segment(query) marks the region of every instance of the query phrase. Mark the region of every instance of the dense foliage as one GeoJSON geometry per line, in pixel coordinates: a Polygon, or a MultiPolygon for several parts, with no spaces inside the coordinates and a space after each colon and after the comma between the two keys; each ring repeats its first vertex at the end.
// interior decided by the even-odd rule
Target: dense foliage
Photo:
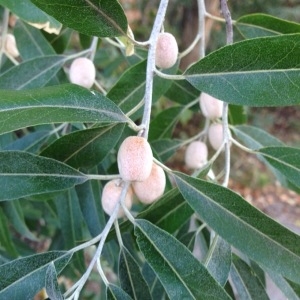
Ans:
{"type": "MultiPolygon", "coordinates": [[[[205,42],[202,38],[207,17],[224,23],[224,19],[210,15],[205,10],[204,1],[199,0],[199,32],[191,48],[180,52],[176,64],[167,70],[155,68],[156,41],[163,25],[169,1],[161,0],[149,38],[146,42],[136,41],[123,9],[117,0],[98,1],[94,0],[25,0],[21,3],[13,0],[0,0],[1,23],[0,68],[0,299],[33,299],[37,294],[44,299],[183,299],[267,299],[266,276],[270,278],[288,299],[300,299],[300,237],[250,204],[239,194],[228,188],[232,149],[236,147],[258,158],[271,170],[282,186],[300,193],[300,149],[288,146],[263,129],[245,124],[245,107],[279,107],[300,105],[300,24],[261,13],[245,15],[233,21],[234,28],[244,39],[235,43],[230,40],[231,27],[225,2],[221,0],[223,14],[226,18],[227,44],[205,56],[205,42]],[[120,179],[117,157],[119,147],[126,137],[136,135],[148,139],[155,164],[163,168],[166,177],[164,194],[148,206],[134,197],[129,211],[123,203],[131,182],[120,179]],[[174,135],[174,128],[186,112],[195,113],[200,112],[199,99],[201,91],[223,101],[222,118],[206,116],[203,128],[193,137],[181,139],[174,135]],[[168,167],[168,163],[179,149],[184,149],[194,141],[201,141],[209,146],[198,167],[186,173],[168,167]],[[88,57],[96,66],[96,77],[92,89],[69,83],[71,62],[80,57],[88,57]],[[109,217],[101,206],[102,189],[107,182],[116,178],[118,182],[119,200],[109,217]],[[180,71],[180,59],[194,47],[199,47],[200,58],[186,70],[180,71]],[[222,127],[220,146],[209,145],[209,140],[216,138],[216,134],[208,138],[209,128],[217,123],[222,127]],[[15,36],[16,44],[8,45],[8,34],[15,36]],[[117,218],[119,209],[124,210],[121,218],[117,218]],[[158,114],[157,107],[164,107],[158,114]]],[[[134,154],[126,164],[130,167],[141,154],[134,154]]],[[[126,156],[123,152],[122,165],[124,169],[126,156]]]]}

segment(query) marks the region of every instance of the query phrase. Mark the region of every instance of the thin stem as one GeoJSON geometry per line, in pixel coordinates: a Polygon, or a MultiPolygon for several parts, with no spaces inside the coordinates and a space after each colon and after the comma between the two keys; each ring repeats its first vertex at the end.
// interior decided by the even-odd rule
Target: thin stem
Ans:
{"type": "Polygon", "coordinates": [[[141,100],[143,101],[141,101],[133,108],[125,115],[128,117],[129,117],[137,111],[143,106],[145,102],[144,103],[144,99],[141,100]]]}
{"type": "Polygon", "coordinates": [[[231,137],[231,142],[244,151],[249,153],[253,154],[257,153],[255,151],[245,146],[240,143],[235,139],[231,137]]]}
{"type": "MultiPolygon", "coordinates": [[[[222,121],[223,123],[223,138],[225,145],[225,166],[224,171],[225,173],[223,183],[222,185],[226,187],[228,186],[230,171],[230,134],[228,122],[228,103],[224,102],[223,107],[222,121]]],[[[227,0],[220,0],[221,6],[221,10],[226,22],[226,41],[227,45],[229,45],[233,43],[233,25],[230,12],[227,4],[227,0]]]]}
{"type": "Polygon", "coordinates": [[[180,59],[184,57],[190,53],[195,47],[196,45],[202,37],[200,33],[198,33],[193,41],[186,50],[185,50],[178,55],[179,60],[180,59]]]}
{"type": "Polygon", "coordinates": [[[185,78],[185,76],[181,75],[177,75],[167,74],[160,71],[159,71],[155,66],[154,71],[159,77],[166,79],[173,80],[184,80],[185,78]]]}
{"type": "Polygon", "coordinates": [[[168,0],[161,0],[156,16],[150,37],[149,42],[149,48],[147,64],[146,75],[145,101],[144,111],[141,125],[142,124],[145,128],[142,134],[146,138],[148,138],[148,133],[149,129],[150,119],[152,103],[153,81],[155,68],[155,61],[156,45],[159,33],[162,27],[167,8],[168,4],[168,0]]]}
{"type": "Polygon", "coordinates": [[[228,45],[233,43],[233,24],[230,11],[227,4],[227,0],[220,0],[221,8],[222,13],[225,19],[226,26],[226,30],[227,44],[228,45]]]}
{"type": "Polygon", "coordinates": [[[94,174],[96,175],[90,174],[85,174],[89,181],[90,180],[108,180],[119,179],[120,177],[120,175],[119,174],[109,175],[102,175],[94,174]]]}
{"type": "MultiPolygon", "coordinates": [[[[88,279],[92,270],[94,266],[101,254],[107,237],[110,230],[112,226],[117,218],[118,212],[120,207],[123,203],[126,196],[127,191],[130,184],[126,182],[123,187],[119,200],[116,205],[103,231],[102,232],[100,242],[92,259],[88,267],[85,272],[77,283],[76,283],[64,294],[67,295],[71,293],[71,292],[75,290],[74,294],[73,295],[74,299],[78,299],[81,290],[88,279]]],[[[72,297],[69,298],[72,299],[72,297]]]]}
{"type": "Polygon", "coordinates": [[[198,0],[198,10],[199,26],[198,30],[199,34],[201,37],[199,48],[200,54],[199,52],[200,59],[204,57],[205,55],[205,15],[206,9],[204,0],[198,0]]]}
{"type": "Polygon", "coordinates": [[[204,266],[207,267],[209,262],[212,257],[212,255],[216,247],[219,236],[217,235],[215,235],[212,242],[208,252],[207,254],[204,262],[204,266]]]}
{"type": "Polygon", "coordinates": [[[121,234],[119,225],[118,220],[115,220],[114,224],[117,238],[119,245],[121,248],[124,247],[124,246],[121,234]]]}
{"type": "Polygon", "coordinates": [[[105,96],[107,93],[107,92],[96,79],[94,82],[94,83],[100,92],[105,96]]]}
{"type": "Polygon", "coordinates": [[[90,48],[90,58],[93,62],[94,61],[95,55],[96,54],[98,41],[98,37],[93,37],[92,42],[90,48]]]}

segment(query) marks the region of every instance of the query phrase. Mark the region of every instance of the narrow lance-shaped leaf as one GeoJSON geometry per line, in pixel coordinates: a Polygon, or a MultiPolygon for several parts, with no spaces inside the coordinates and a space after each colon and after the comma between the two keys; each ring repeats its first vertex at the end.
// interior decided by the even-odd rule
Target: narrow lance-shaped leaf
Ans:
{"type": "Polygon", "coordinates": [[[261,212],[246,202],[243,198],[232,191],[221,186],[198,179],[192,178],[186,175],[179,173],[175,173],[175,179],[179,189],[186,200],[200,217],[202,221],[206,223],[218,234],[228,242],[253,260],[266,267],[296,282],[300,282],[300,237],[261,212]]]}
{"type": "Polygon", "coordinates": [[[63,300],[63,296],[61,293],[57,280],[57,275],[55,266],[53,262],[51,262],[48,266],[46,270],[45,286],[46,292],[49,298],[52,299],[59,300],[63,300]]]}
{"type": "Polygon", "coordinates": [[[125,292],[127,292],[132,298],[137,300],[141,299],[146,300],[150,300],[152,299],[147,285],[139,267],[138,264],[130,253],[124,246],[120,251],[119,262],[119,277],[121,285],[125,292]]]}
{"type": "Polygon", "coordinates": [[[63,1],[57,0],[52,0],[51,2],[44,0],[30,0],[36,5],[44,11],[55,18],[66,26],[76,30],[81,33],[88,35],[102,37],[110,37],[126,35],[127,29],[127,20],[123,10],[118,1],[114,0],[104,0],[100,1],[94,0],[67,0],[63,1]]]}
{"type": "Polygon", "coordinates": [[[70,84],[62,85],[26,91],[14,91],[0,90],[0,133],[3,133],[34,125],[64,122],[86,122],[109,123],[125,123],[127,119],[118,107],[107,98],[99,93],[90,91],[84,88],[70,84]]]}
{"type": "Polygon", "coordinates": [[[56,20],[47,14],[32,3],[34,1],[26,0],[19,1],[11,0],[0,0],[0,4],[3,5],[20,18],[38,28],[42,28],[49,33],[53,33],[58,34],[61,28],[61,24],[56,20]]]}
{"type": "Polygon", "coordinates": [[[60,251],[50,251],[50,252],[38,254],[17,259],[0,266],[0,270],[1,274],[5,274],[5,276],[0,276],[0,299],[33,299],[36,293],[45,286],[45,278],[47,269],[50,263],[54,263],[57,273],[60,273],[72,257],[72,252],[60,251]]]}
{"type": "Polygon", "coordinates": [[[124,124],[116,124],[118,125],[105,127],[93,128],[74,132],[64,136],[57,140],[43,151],[40,155],[53,158],[63,162],[75,168],[90,168],[100,163],[116,145],[124,129],[124,124]]]}
{"type": "Polygon", "coordinates": [[[261,13],[256,13],[254,14],[246,15],[241,17],[236,21],[235,25],[240,32],[247,38],[252,38],[285,34],[300,33],[300,27],[299,23],[289,21],[269,15],[261,13]]]}
{"type": "Polygon", "coordinates": [[[135,220],[135,234],[137,237],[137,242],[140,249],[145,256],[146,260],[157,274],[170,299],[178,300],[183,299],[231,299],[222,288],[213,278],[207,270],[192,254],[189,250],[171,235],[145,220],[135,220]]]}
{"type": "Polygon", "coordinates": [[[229,244],[223,239],[219,235],[215,235],[206,257],[205,264],[208,270],[215,279],[220,285],[225,286],[228,278],[231,266],[231,248],[229,244]]]}
{"type": "Polygon", "coordinates": [[[300,149],[289,147],[265,147],[267,148],[262,148],[257,151],[258,154],[262,154],[265,159],[276,169],[285,176],[291,183],[300,188],[300,149]]]}
{"type": "Polygon", "coordinates": [[[300,104],[299,94],[300,90],[300,34],[278,36],[253,39],[235,43],[224,47],[208,55],[190,67],[184,74],[187,80],[198,89],[226,102],[233,104],[262,107],[260,106],[284,106],[300,104]]]}
{"type": "Polygon", "coordinates": [[[21,198],[27,196],[57,191],[67,189],[77,184],[82,183],[87,180],[87,176],[76,170],[64,164],[54,160],[19,151],[0,151],[0,184],[1,188],[0,201],[21,198]]]}
{"type": "Polygon", "coordinates": [[[110,283],[107,287],[106,292],[106,299],[109,300],[132,300],[132,298],[123,290],[119,287],[115,285],[111,284],[110,283]]]}
{"type": "Polygon", "coordinates": [[[264,300],[268,300],[269,298],[265,290],[258,277],[254,273],[248,265],[234,254],[233,258],[233,262],[231,270],[231,277],[238,294],[239,299],[245,299],[254,300],[259,299],[264,300]]]}
{"type": "Polygon", "coordinates": [[[0,88],[10,90],[21,90],[37,88],[45,86],[56,74],[60,69],[66,61],[66,56],[61,56],[55,55],[53,56],[47,56],[35,58],[24,62],[10,69],[4,73],[0,77],[0,88]]]}

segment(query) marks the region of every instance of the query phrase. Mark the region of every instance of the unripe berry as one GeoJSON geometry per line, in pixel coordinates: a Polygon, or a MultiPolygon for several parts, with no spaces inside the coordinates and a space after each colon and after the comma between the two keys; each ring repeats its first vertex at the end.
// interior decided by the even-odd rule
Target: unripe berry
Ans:
{"type": "Polygon", "coordinates": [[[160,68],[165,69],[172,67],[176,63],[178,54],[178,46],[175,38],[172,34],[168,33],[160,33],[158,37],[157,43],[156,46],[156,53],[155,62],[156,66],[160,68]]]}
{"type": "Polygon", "coordinates": [[[122,143],[119,149],[117,159],[118,163],[118,167],[121,178],[125,181],[143,181],[147,179],[151,173],[153,157],[152,151],[150,145],[146,139],[142,137],[134,136],[130,136],[125,139],[122,143]]]}
{"type": "Polygon", "coordinates": [[[202,92],[199,99],[200,105],[201,110],[204,116],[210,119],[214,119],[222,117],[223,103],[223,101],[219,100],[214,97],[210,96],[210,95],[203,92],[202,92]]]}
{"type": "MultiPolygon", "coordinates": [[[[103,189],[102,194],[101,201],[103,209],[110,217],[116,205],[120,199],[121,194],[123,187],[122,183],[121,185],[121,180],[117,179],[107,182],[103,189]]],[[[129,210],[131,208],[132,204],[133,192],[131,187],[129,186],[127,193],[124,200],[125,208],[126,206],[129,210]]],[[[123,217],[124,215],[124,211],[121,206],[118,212],[118,218],[123,217]]]]}
{"type": "Polygon", "coordinates": [[[209,128],[208,131],[208,139],[213,149],[218,150],[221,146],[223,142],[223,128],[222,124],[218,123],[212,123],[209,128]]]}
{"type": "Polygon", "coordinates": [[[188,168],[194,169],[198,169],[204,166],[207,161],[208,154],[208,150],[206,145],[204,142],[200,141],[194,141],[190,143],[186,149],[185,156],[185,162],[188,168]]]}
{"type": "Polygon", "coordinates": [[[70,82],[84,87],[88,89],[92,87],[95,80],[96,74],[96,70],[93,62],[89,59],[84,57],[81,57],[74,60],[71,65],[70,68],[69,74],[70,82]]]}
{"type": "Polygon", "coordinates": [[[153,162],[151,173],[149,177],[144,181],[140,182],[133,182],[132,184],[134,192],[140,201],[145,204],[149,204],[153,202],[163,195],[165,189],[166,181],[165,173],[161,167],[154,163],[153,162]]]}
{"type": "MultiPolygon", "coordinates": [[[[17,47],[15,36],[12,34],[8,33],[6,36],[5,43],[4,48],[5,46],[5,51],[10,55],[15,58],[19,56],[20,54],[17,47]]],[[[0,44],[1,46],[1,41],[0,44]]]]}

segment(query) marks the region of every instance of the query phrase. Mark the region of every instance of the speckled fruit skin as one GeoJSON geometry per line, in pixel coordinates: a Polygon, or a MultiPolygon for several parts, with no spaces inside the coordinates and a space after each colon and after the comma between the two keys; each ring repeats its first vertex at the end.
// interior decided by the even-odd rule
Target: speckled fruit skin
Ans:
{"type": "Polygon", "coordinates": [[[164,172],[162,168],[156,164],[154,163],[153,162],[151,173],[149,177],[144,181],[140,182],[133,182],[132,184],[134,192],[139,200],[143,203],[146,204],[150,204],[154,202],[156,200],[163,195],[165,189],[166,183],[166,177],[164,172]]]}
{"type": "Polygon", "coordinates": [[[118,167],[121,178],[125,181],[143,181],[147,179],[151,173],[153,157],[152,151],[150,145],[146,139],[142,137],[134,136],[130,136],[125,139],[122,143],[119,149],[117,159],[118,163],[118,167]]]}
{"type": "Polygon", "coordinates": [[[218,150],[221,146],[223,142],[223,128],[222,124],[218,123],[212,123],[209,128],[208,131],[208,139],[213,149],[218,150]]]}
{"type": "Polygon", "coordinates": [[[200,141],[193,141],[187,146],[185,154],[185,162],[187,167],[193,169],[198,169],[204,166],[207,161],[208,154],[208,150],[206,145],[204,142],[200,141]]]}
{"type": "Polygon", "coordinates": [[[174,66],[177,60],[178,54],[178,47],[177,42],[175,38],[172,34],[168,33],[160,33],[158,37],[158,38],[156,46],[156,52],[155,63],[158,68],[166,69],[171,67],[174,66]]]}
{"type": "Polygon", "coordinates": [[[81,86],[90,89],[93,85],[95,80],[96,74],[96,70],[93,62],[89,59],[84,57],[80,57],[80,58],[75,59],[72,63],[70,67],[69,76],[70,82],[81,86]]]}
{"type": "MultiPolygon", "coordinates": [[[[5,45],[5,51],[10,55],[15,58],[19,56],[20,54],[17,47],[15,36],[12,34],[8,33],[6,36],[5,45]]],[[[1,46],[1,42],[0,44],[1,46]]]]}
{"type": "Polygon", "coordinates": [[[203,92],[202,92],[199,99],[200,107],[203,114],[206,117],[213,120],[214,119],[221,118],[222,116],[223,105],[223,101],[219,100],[214,97],[210,96],[210,95],[203,92]]]}
{"type": "MultiPolygon", "coordinates": [[[[121,180],[117,179],[107,182],[103,189],[102,194],[101,201],[104,212],[110,216],[111,216],[116,205],[120,198],[122,190],[123,186],[122,188],[121,180]]],[[[129,187],[124,201],[125,206],[129,209],[130,209],[132,205],[133,191],[131,187],[129,187]]],[[[121,206],[118,212],[118,218],[122,217],[124,216],[124,212],[122,208],[121,206]]]]}

